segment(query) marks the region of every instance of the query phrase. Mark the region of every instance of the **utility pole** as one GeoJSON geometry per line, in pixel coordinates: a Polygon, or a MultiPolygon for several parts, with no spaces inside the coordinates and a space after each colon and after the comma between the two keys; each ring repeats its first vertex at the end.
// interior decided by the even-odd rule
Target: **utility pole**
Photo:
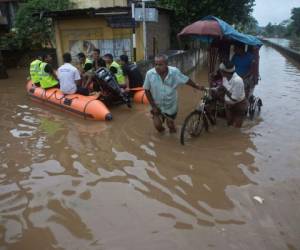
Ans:
{"type": "Polygon", "coordinates": [[[133,31],[132,37],[133,53],[133,61],[136,62],[136,32],[135,25],[136,27],[135,16],[135,4],[133,0],[131,5],[132,13],[132,33],[133,31]]]}
{"type": "Polygon", "coordinates": [[[145,4],[145,0],[142,0],[142,4],[143,20],[143,37],[144,53],[144,60],[147,60],[147,41],[146,20],[146,13],[145,4]]]}
{"type": "Polygon", "coordinates": [[[136,41],[135,28],[135,24],[136,20],[144,22],[143,23],[143,44],[144,60],[148,60],[147,41],[147,23],[145,22],[152,21],[157,22],[158,18],[157,19],[158,14],[157,12],[153,12],[154,18],[148,12],[151,10],[153,11],[154,9],[146,9],[146,2],[153,2],[156,0],[132,0],[131,5],[132,12],[133,34],[132,41],[133,39],[133,52],[135,60],[136,60],[136,41]],[[135,10],[136,12],[135,6],[135,2],[141,2],[142,4],[142,9],[139,8],[137,9],[140,14],[137,14],[137,19],[135,16],[135,10]],[[153,20],[151,20],[151,16],[153,20]],[[148,14],[149,16],[146,15],[148,14]]]}

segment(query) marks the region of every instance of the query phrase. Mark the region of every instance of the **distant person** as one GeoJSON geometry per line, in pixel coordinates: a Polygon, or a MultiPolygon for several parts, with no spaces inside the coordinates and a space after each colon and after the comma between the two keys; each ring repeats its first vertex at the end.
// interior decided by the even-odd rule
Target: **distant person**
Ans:
{"type": "Polygon", "coordinates": [[[47,54],[44,54],[42,58],[43,62],[40,65],[40,86],[44,89],[52,88],[55,87],[59,87],[58,80],[58,79],[51,65],[51,64],[53,60],[52,56],[50,54],[46,53],[47,54]]]}
{"type": "Polygon", "coordinates": [[[71,64],[72,58],[70,53],[64,53],[63,55],[63,59],[64,63],[63,65],[59,67],[57,72],[60,83],[60,90],[65,94],[79,94],[87,96],[90,94],[88,89],[80,86],[80,81],[81,79],[79,70],[71,64]]]}
{"type": "Polygon", "coordinates": [[[149,70],[146,75],[143,87],[144,87],[147,97],[150,103],[152,108],[151,112],[153,115],[153,122],[155,127],[159,132],[163,132],[165,129],[163,125],[165,120],[170,132],[171,133],[175,133],[176,129],[174,121],[177,115],[178,110],[178,106],[177,87],[185,84],[200,90],[204,88],[195,83],[187,76],[181,73],[180,70],[175,67],[168,66],[168,57],[165,55],[157,55],[155,58],[155,67],[149,70]]]}
{"type": "Polygon", "coordinates": [[[110,53],[103,55],[103,58],[106,64],[106,67],[113,73],[114,73],[118,83],[122,88],[126,89],[127,88],[128,90],[128,85],[126,85],[125,77],[123,73],[122,67],[115,61],[114,62],[112,54],[108,54],[110,53]]]}
{"type": "Polygon", "coordinates": [[[248,102],[245,96],[245,92],[244,85],[242,78],[235,72],[235,66],[230,61],[225,63],[221,63],[219,67],[221,73],[223,77],[223,82],[221,87],[224,91],[225,95],[225,109],[226,113],[227,123],[230,127],[232,125],[239,128],[241,127],[248,107],[248,102]]]}
{"type": "Polygon", "coordinates": [[[125,79],[126,85],[130,88],[142,87],[143,83],[143,77],[138,68],[136,64],[132,63],[129,62],[128,57],[127,55],[121,55],[120,58],[120,64],[122,68],[125,79]]]}
{"type": "Polygon", "coordinates": [[[92,85],[92,89],[96,91],[100,91],[101,89],[101,87],[97,77],[96,76],[96,71],[100,68],[105,68],[106,66],[105,61],[99,56],[98,58],[98,53],[97,51],[95,58],[96,61],[93,61],[93,63],[92,70],[88,71],[86,75],[87,75],[87,79],[85,80],[86,84],[85,83],[86,88],[89,84],[89,83],[93,83],[92,85]]]}
{"type": "Polygon", "coordinates": [[[42,57],[39,55],[35,55],[34,59],[30,64],[30,77],[32,81],[33,84],[37,86],[40,86],[40,78],[41,70],[40,66],[42,62],[42,57]]]}
{"type": "Polygon", "coordinates": [[[234,46],[234,54],[231,60],[232,63],[234,64],[236,73],[243,79],[245,87],[247,97],[252,89],[253,89],[255,85],[253,75],[253,71],[255,63],[255,58],[253,53],[249,52],[250,51],[245,52],[245,45],[241,43],[239,43],[234,46]]]}

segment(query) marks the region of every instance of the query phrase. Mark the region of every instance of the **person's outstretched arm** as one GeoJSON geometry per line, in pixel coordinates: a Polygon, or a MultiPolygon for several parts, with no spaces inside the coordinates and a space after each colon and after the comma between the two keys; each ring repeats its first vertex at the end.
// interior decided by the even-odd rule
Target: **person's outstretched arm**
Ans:
{"type": "Polygon", "coordinates": [[[200,85],[195,83],[195,82],[190,79],[189,79],[187,83],[186,84],[196,89],[200,90],[204,90],[206,88],[204,86],[200,86],[200,85]]]}

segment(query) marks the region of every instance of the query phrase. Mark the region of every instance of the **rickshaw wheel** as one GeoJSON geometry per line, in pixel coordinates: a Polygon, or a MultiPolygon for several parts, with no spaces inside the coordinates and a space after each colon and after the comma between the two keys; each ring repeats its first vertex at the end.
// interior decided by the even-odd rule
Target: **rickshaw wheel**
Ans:
{"type": "Polygon", "coordinates": [[[184,145],[186,141],[194,137],[196,137],[200,135],[204,128],[208,131],[208,123],[207,119],[205,115],[202,111],[198,111],[196,110],[192,112],[185,118],[181,131],[180,137],[180,141],[183,146],[184,145]]]}
{"type": "Polygon", "coordinates": [[[250,120],[254,120],[253,119],[260,114],[262,105],[262,100],[258,97],[251,96],[253,97],[250,99],[249,110],[249,116],[250,120]]]}

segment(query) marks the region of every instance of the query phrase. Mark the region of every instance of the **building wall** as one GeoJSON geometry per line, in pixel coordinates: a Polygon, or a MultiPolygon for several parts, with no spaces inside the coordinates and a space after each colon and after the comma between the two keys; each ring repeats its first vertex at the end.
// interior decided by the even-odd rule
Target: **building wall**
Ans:
{"type": "MultiPolygon", "coordinates": [[[[171,54],[168,58],[168,64],[175,67],[179,68],[182,72],[186,73],[194,69],[195,67],[198,63],[202,63],[207,59],[207,55],[205,51],[201,49],[192,49],[194,50],[181,51],[177,51],[178,53],[171,54]]],[[[148,70],[154,67],[154,60],[148,60],[146,61],[142,61],[138,63],[137,64],[139,69],[144,76],[148,70]]]]}
{"type": "Polygon", "coordinates": [[[147,34],[147,50],[148,58],[152,58],[155,54],[163,52],[170,49],[170,20],[169,15],[168,15],[164,13],[160,13],[159,16],[159,22],[151,22],[147,23],[147,28],[146,26],[147,34]]]}
{"type": "MultiPolygon", "coordinates": [[[[109,41],[108,40],[119,40],[129,41],[130,45],[130,51],[122,51],[122,53],[129,54],[129,56],[132,52],[132,30],[129,28],[115,28],[113,29],[108,26],[106,21],[104,17],[94,17],[92,18],[79,18],[60,20],[56,20],[55,23],[56,43],[57,49],[57,56],[59,64],[63,63],[62,62],[62,54],[65,52],[73,51],[73,57],[75,53],[74,51],[79,52],[81,51],[89,54],[92,45],[101,50],[101,46],[109,41]]],[[[137,61],[143,58],[142,32],[141,25],[138,25],[136,30],[137,44],[137,61]]],[[[102,50],[101,53],[102,55],[106,52],[102,50]]]]}
{"type": "Polygon", "coordinates": [[[84,8],[97,8],[108,7],[123,6],[121,7],[127,6],[127,0],[72,0],[75,6],[74,7],[79,9],[84,8]]]}
{"type": "MultiPolygon", "coordinates": [[[[7,32],[13,25],[18,6],[18,1],[12,2],[14,1],[7,1],[2,3],[0,0],[0,25],[4,27],[7,32]]],[[[4,30],[0,30],[0,32],[1,34],[1,31],[4,32],[4,30]]]]}

